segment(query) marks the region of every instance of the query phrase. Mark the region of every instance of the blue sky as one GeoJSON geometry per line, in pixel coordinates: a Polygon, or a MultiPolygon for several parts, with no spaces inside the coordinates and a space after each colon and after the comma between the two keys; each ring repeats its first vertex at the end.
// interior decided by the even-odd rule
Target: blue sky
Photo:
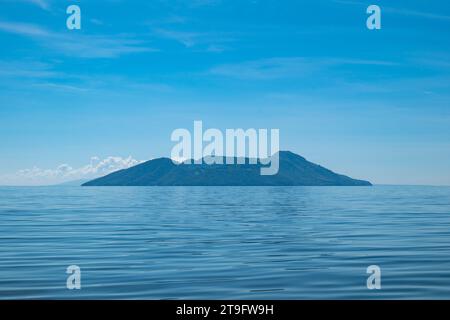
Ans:
{"type": "Polygon", "coordinates": [[[137,1],[106,0],[102,1],[0,0],[0,184],[44,184],[133,165],[136,161],[171,155],[170,133],[177,128],[192,128],[194,120],[202,120],[206,128],[280,128],[280,148],[293,151],[335,171],[382,184],[419,184],[450,185],[450,3],[446,1],[340,1],[336,0],[294,1],[169,0],[137,1]],[[366,7],[375,3],[382,8],[382,30],[371,31],[366,28],[366,7]],[[80,5],[82,13],[82,30],[66,29],[66,7],[72,4],[80,5]]]}

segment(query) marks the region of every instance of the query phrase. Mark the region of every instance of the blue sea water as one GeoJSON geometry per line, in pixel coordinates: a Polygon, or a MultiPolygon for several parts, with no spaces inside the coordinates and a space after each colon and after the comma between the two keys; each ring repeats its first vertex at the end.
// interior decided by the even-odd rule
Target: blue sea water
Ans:
{"type": "Polygon", "coordinates": [[[374,186],[370,187],[0,187],[0,299],[291,299],[450,299],[450,187],[374,186]],[[66,285],[66,267],[77,264],[81,269],[81,290],[67,290],[66,285]],[[370,264],[381,267],[381,290],[368,290],[366,269],[370,264]]]}

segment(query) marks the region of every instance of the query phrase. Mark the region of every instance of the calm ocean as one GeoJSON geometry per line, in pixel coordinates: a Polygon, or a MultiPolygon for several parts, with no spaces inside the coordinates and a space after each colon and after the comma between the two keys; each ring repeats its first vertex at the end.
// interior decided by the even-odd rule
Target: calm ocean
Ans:
{"type": "Polygon", "coordinates": [[[450,298],[450,187],[374,186],[370,187],[0,187],[0,299],[22,298],[33,299],[309,299],[450,298]],[[66,267],[77,264],[81,269],[81,290],[67,290],[66,285],[66,267]],[[381,290],[368,290],[366,268],[370,265],[378,265],[382,271],[381,290]]]}

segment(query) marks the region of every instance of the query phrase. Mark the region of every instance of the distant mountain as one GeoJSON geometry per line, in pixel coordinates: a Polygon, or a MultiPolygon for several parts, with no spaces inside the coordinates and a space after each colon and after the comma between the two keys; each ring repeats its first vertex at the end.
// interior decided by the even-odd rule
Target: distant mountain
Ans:
{"type": "Polygon", "coordinates": [[[371,186],[370,181],[356,180],[344,175],[337,174],[319,165],[310,162],[298,155],[288,151],[281,151],[279,172],[275,175],[265,176],[260,175],[261,164],[248,164],[248,158],[245,164],[233,164],[227,165],[215,164],[211,165],[203,164],[174,164],[171,159],[165,158],[154,159],[124,170],[117,171],[100,178],[84,183],[83,186],[371,186]]]}

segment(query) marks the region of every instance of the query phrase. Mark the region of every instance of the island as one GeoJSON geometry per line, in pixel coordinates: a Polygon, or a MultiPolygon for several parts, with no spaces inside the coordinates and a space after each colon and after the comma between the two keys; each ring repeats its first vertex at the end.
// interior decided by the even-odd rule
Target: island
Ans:
{"type": "Polygon", "coordinates": [[[277,174],[264,176],[260,174],[261,163],[250,164],[249,159],[245,158],[245,164],[206,164],[174,163],[170,158],[161,158],[150,160],[130,168],[117,171],[96,179],[86,182],[81,186],[371,186],[370,181],[358,180],[334,172],[321,166],[308,161],[304,157],[288,151],[279,151],[279,170],[277,174]]]}

